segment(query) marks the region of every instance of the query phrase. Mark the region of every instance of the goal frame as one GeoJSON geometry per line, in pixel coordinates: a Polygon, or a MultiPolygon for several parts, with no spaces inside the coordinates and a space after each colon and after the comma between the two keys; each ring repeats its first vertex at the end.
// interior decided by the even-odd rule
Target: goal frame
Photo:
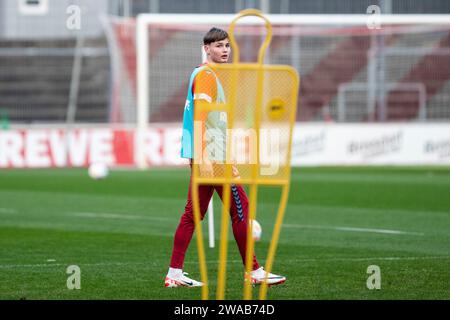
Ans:
{"type": "MultiPolygon", "coordinates": [[[[136,140],[135,157],[138,168],[145,169],[148,167],[144,154],[144,145],[145,133],[149,126],[150,119],[149,104],[150,98],[148,89],[150,85],[149,68],[149,63],[148,59],[150,50],[150,45],[148,41],[149,30],[148,25],[155,24],[181,25],[185,24],[208,25],[227,25],[237,16],[234,14],[138,14],[136,21],[136,56],[137,70],[136,74],[137,88],[137,117],[136,140]]],[[[374,18],[372,14],[346,14],[342,15],[334,14],[267,14],[266,16],[272,24],[281,25],[309,25],[313,26],[322,25],[363,26],[373,22],[374,18]]],[[[418,24],[427,25],[449,24],[450,18],[449,14],[393,14],[388,15],[382,14],[376,17],[376,21],[382,28],[383,24],[394,25],[418,24]]],[[[262,25],[262,21],[255,17],[248,17],[239,24],[247,24],[262,25]]],[[[199,61],[201,57],[201,52],[199,47],[199,61]]]]}

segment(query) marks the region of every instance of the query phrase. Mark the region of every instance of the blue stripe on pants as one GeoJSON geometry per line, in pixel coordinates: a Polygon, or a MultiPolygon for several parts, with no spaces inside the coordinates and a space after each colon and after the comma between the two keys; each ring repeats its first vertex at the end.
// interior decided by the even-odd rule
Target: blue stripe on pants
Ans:
{"type": "Polygon", "coordinates": [[[233,196],[237,210],[238,216],[241,222],[242,221],[244,220],[244,217],[242,205],[236,185],[232,185],[231,188],[233,196]]]}

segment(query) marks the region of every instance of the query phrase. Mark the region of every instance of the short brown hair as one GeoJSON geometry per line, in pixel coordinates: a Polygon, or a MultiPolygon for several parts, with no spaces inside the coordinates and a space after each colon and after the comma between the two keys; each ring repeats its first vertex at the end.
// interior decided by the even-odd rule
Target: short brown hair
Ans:
{"type": "Polygon", "coordinates": [[[207,32],[203,39],[204,46],[205,45],[209,45],[209,44],[214,42],[223,40],[228,38],[228,33],[225,31],[221,29],[214,27],[207,32]]]}

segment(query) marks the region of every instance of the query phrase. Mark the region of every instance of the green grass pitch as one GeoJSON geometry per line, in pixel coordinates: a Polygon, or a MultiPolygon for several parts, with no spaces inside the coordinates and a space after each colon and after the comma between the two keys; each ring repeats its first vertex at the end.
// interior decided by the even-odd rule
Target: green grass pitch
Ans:
{"type": "MultiPolygon", "coordinates": [[[[189,173],[187,169],[165,169],[144,171],[113,171],[106,180],[92,181],[83,169],[55,170],[0,170],[0,299],[200,299],[200,288],[163,288],[163,281],[168,267],[174,232],[185,203],[189,173]],[[81,290],[68,290],[66,267],[77,264],[81,270],[81,290]]],[[[450,167],[381,167],[377,168],[359,167],[332,168],[294,168],[290,195],[273,271],[287,276],[286,284],[269,288],[268,299],[450,299],[450,167]],[[381,290],[369,290],[366,285],[369,265],[378,265],[381,271],[381,290]]],[[[278,188],[260,188],[257,217],[263,228],[263,239],[255,245],[260,262],[264,262],[280,193],[278,188]]],[[[230,228],[226,299],[242,299],[243,269],[230,228]]],[[[219,248],[209,249],[205,240],[211,299],[215,297],[219,248]]],[[[196,243],[194,238],[186,256],[185,270],[194,278],[199,278],[196,243]]],[[[220,201],[215,197],[216,236],[219,234],[220,201]]],[[[207,236],[206,220],[202,227],[207,236]]]]}

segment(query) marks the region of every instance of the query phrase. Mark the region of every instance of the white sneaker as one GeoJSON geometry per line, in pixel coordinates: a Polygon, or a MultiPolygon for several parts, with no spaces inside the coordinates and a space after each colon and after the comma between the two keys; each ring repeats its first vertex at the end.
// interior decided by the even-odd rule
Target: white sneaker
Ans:
{"type": "MultiPolygon", "coordinates": [[[[263,267],[260,267],[259,269],[251,271],[250,276],[251,282],[253,285],[257,285],[263,283],[265,280],[267,273],[268,272],[264,271],[263,267]]],[[[269,273],[267,279],[267,283],[269,286],[281,284],[285,282],[286,281],[286,277],[279,275],[269,273]]]]}
{"type": "Polygon", "coordinates": [[[166,276],[165,281],[165,287],[171,287],[169,288],[176,287],[199,287],[203,286],[203,283],[192,279],[186,276],[188,273],[184,272],[176,276],[169,277],[169,275],[166,276]]]}

